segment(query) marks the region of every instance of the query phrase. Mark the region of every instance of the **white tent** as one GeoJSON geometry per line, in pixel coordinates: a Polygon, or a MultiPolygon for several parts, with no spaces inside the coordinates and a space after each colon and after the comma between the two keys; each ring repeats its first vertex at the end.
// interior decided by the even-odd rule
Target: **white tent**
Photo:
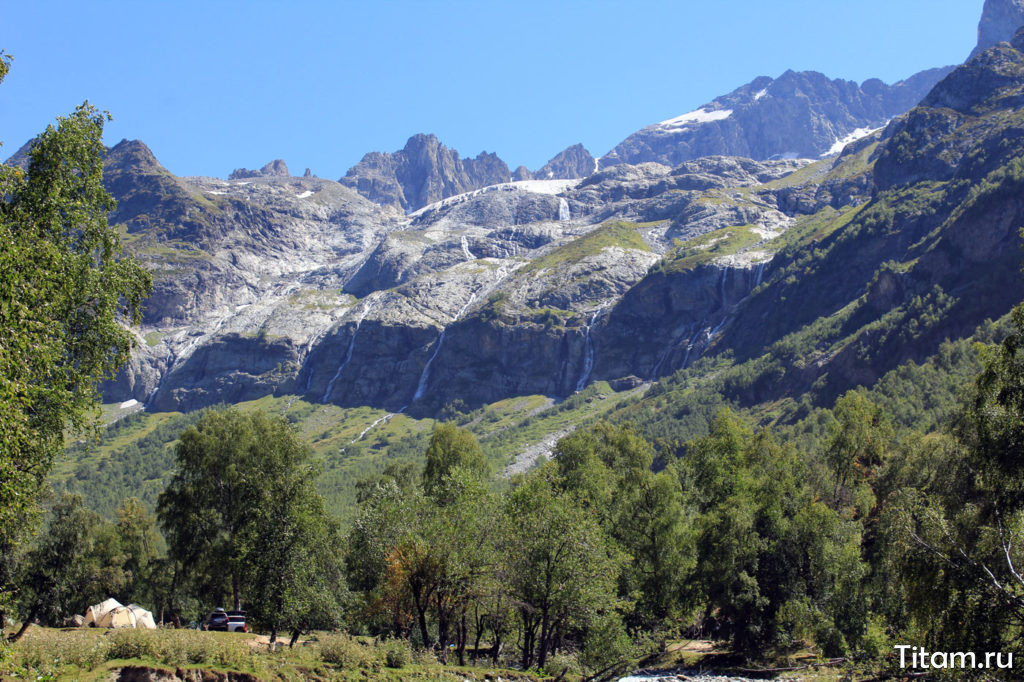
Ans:
{"type": "Polygon", "coordinates": [[[89,607],[85,615],[85,624],[97,627],[120,628],[135,628],[156,629],[156,624],[151,612],[135,604],[124,606],[115,599],[111,598],[100,603],[89,607]]]}
{"type": "Polygon", "coordinates": [[[126,608],[134,614],[136,618],[136,628],[157,629],[156,623],[152,613],[138,605],[134,604],[130,604],[126,608]]]}
{"type": "Polygon", "coordinates": [[[136,615],[130,608],[122,606],[118,606],[105,613],[97,619],[95,623],[97,627],[118,628],[133,628],[137,627],[137,619],[136,615]]]}
{"type": "Polygon", "coordinates": [[[110,611],[117,608],[123,608],[123,605],[114,598],[110,598],[98,604],[90,606],[86,611],[85,616],[85,625],[92,626],[101,626],[100,621],[103,616],[110,611]]]}

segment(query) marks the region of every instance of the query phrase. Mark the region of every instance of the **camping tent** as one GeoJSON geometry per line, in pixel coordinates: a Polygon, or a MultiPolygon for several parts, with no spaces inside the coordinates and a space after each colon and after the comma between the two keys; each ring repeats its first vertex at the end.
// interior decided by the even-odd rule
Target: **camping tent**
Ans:
{"type": "Polygon", "coordinates": [[[136,604],[130,604],[127,608],[136,616],[136,628],[156,629],[157,627],[153,614],[149,611],[136,604]]]}
{"type": "Polygon", "coordinates": [[[137,619],[135,613],[127,607],[122,606],[118,606],[106,612],[96,620],[96,627],[121,628],[134,628],[137,624],[137,619]]]}
{"type": "Polygon", "coordinates": [[[85,624],[91,626],[100,626],[100,619],[108,612],[116,608],[123,608],[123,605],[114,598],[110,598],[98,604],[90,606],[86,611],[85,616],[85,624]]]}
{"type": "Polygon", "coordinates": [[[135,604],[123,606],[116,599],[110,598],[99,604],[90,606],[85,615],[85,624],[97,627],[120,628],[134,628],[157,629],[152,613],[135,604]]]}

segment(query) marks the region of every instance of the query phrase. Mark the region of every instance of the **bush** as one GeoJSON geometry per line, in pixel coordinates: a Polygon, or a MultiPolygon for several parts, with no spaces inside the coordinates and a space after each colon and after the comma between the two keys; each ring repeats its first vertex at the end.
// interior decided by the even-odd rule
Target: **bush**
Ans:
{"type": "Polygon", "coordinates": [[[118,658],[139,658],[148,659],[167,665],[205,664],[236,668],[243,667],[250,655],[247,643],[237,638],[223,639],[212,634],[188,630],[169,630],[153,631],[124,629],[111,632],[109,636],[108,660],[118,658]]]}
{"type": "Polygon", "coordinates": [[[438,659],[432,650],[428,648],[418,648],[413,650],[413,663],[425,666],[435,665],[438,663],[438,659]]]}
{"type": "Polygon", "coordinates": [[[390,668],[401,668],[411,663],[413,659],[413,653],[411,645],[408,640],[402,639],[392,639],[385,642],[383,645],[385,665],[390,668]]]}
{"type": "Polygon", "coordinates": [[[575,655],[564,653],[559,653],[549,658],[547,662],[544,671],[547,676],[558,677],[563,677],[567,675],[578,675],[583,672],[577,657],[575,655]]]}
{"type": "Polygon", "coordinates": [[[319,651],[321,660],[345,669],[355,669],[369,667],[376,661],[372,651],[347,634],[324,635],[319,641],[319,651]]]}
{"type": "Polygon", "coordinates": [[[107,638],[109,646],[107,652],[107,659],[130,659],[159,658],[155,639],[149,631],[130,629],[120,629],[111,631],[107,638]]]}
{"type": "Polygon", "coordinates": [[[86,632],[59,632],[32,627],[20,641],[13,645],[0,644],[0,679],[41,679],[54,676],[69,666],[88,671],[107,660],[108,641],[86,632]]]}

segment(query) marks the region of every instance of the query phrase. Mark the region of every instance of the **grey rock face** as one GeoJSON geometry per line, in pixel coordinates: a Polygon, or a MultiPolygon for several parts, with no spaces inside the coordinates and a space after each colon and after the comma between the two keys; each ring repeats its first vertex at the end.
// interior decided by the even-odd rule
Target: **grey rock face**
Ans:
{"type": "Polygon", "coordinates": [[[446,147],[433,135],[418,134],[409,139],[404,149],[390,154],[377,152],[368,154],[339,181],[375,203],[398,206],[407,211],[412,211],[442,199],[486,186],[511,181],[511,174],[506,164],[493,153],[482,152],[475,158],[461,158],[457,152],[446,147]]]}
{"type": "Polygon", "coordinates": [[[890,86],[874,78],[860,85],[850,81],[831,80],[819,73],[788,71],[776,79],[761,77],[695,111],[645,128],[630,136],[599,161],[601,167],[621,163],[657,162],[673,167],[692,159],[715,155],[739,156],[760,160],[779,158],[818,158],[838,151],[848,142],[884,125],[916,104],[952,67],[923,72],[890,86]]]}
{"type": "MultiPolygon", "coordinates": [[[[939,83],[921,104],[904,117],[892,123],[885,133],[893,141],[881,153],[875,168],[875,180],[880,189],[909,185],[925,180],[942,181],[963,173],[964,156],[984,130],[973,133],[961,129],[963,125],[974,118],[999,109],[1010,111],[1024,106],[1024,28],[1013,39],[1011,44],[998,44],[978,54],[939,83]]],[[[987,172],[984,167],[973,167],[969,172],[973,175],[987,172]]],[[[983,166],[987,157],[989,165],[996,156],[985,155],[978,160],[983,166]]]]}
{"type": "Polygon", "coordinates": [[[589,152],[580,143],[567,148],[551,159],[541,168],[533,173],[532,177],[538,179],[574,179],[587,177],[597,170],[597,162],[589,152]]]}
{"type": "MultiPolygon", "coordinates": [[[[344,184],[312,178],[260,177],[232,181],[173,177],[140,142],[123,142],[107,153],[107,184],[120,203],[113,220],[126,226],[128,248],[150,264],[158,276],[132,367],[105,388],[108,400],[147,400],[151,409],[190,409],[274,393],[349,406],[367,405],[429,414],[456,398],[471,406],[520,394],[565,397],[593,380],[630,387],[691,365],[703,354],[729,349],[738,354],[759,352],[802,322],[807,301],[826,298],[830,311],[861,297],[879,262],[909,248],[952,212],[900,216],[899,232],[877,237],[891,242],[852,243],[829,252],[827,273],[815,255],[796,275],[786,269],[834,242],[845,244],[842,231],[815,236],[818,226],[892,188],[921,180],[983,177],[1018,151],[1019,123],[998,113],[1019,111],[1024,104],[1024,58],[1016,46],[996,45],[938,85],[922,107],[809,168],[807,160],[754,160],[729,156],[609,165],[576,180],[523,179],[516,183],[493,155],[462,159],[425,135],[397,155],[368,155],[366,165],[344,184]],[[378,181],[396,197],[439,198],[410,214],[398,200],[395,207],[379,207],[346,184],[378,181]],[[471,190],[468,178],[500,175],[502,182],[471,190]],[[776,240],[795,224],[801,231],[776,240]]],[[[948,292],[971,286],[984,262],[986,284],[976,290],[995,300],[988,262],[1017,260],[1011,247],[1022,211],[1020,193],[963,214],[945,229],[940,246],[923,251],[910,272],[880,276],[867,292],[865,309],[880,315],[904,298],[946,281],[948,292]]],[[[745,101],[774,103],[785,119],[787,107],[817,112],[810,102],[838,92],[872,116],[922,85],[907,82],[902,90],[871,82],[858,86],[793,74],[716,104],[733,112],[701,125],[722,124],[737,116],[745,101]]],[[[807,382],[829,363],[843,382],[862,375],[853,356],[807,364],[807,382]]],[[[561,172],[587,172],[585,150],[562,155],[561,172]]],[[[1017,263],[998,265],[1004,281],[1016,280],[1017,263]]],[[[850,230],[858,239],[876,239],[873,230],[850,230]]],[[[810,118],[823,128],[832,120],[820,112],[810,118]]]]}
{"type": "Polygon", "coordinates": [[[985,50],[1001,42],[1007,42],[1011,40],[1018,29],[1024,25],[1024,0],[985,0],[982,15],[978,27],[978,43],[969,57],[973,58],[985,50]]]}
{"type": "MultiPolygon", "coordinates": [[[[279,158],[268,163],[258,170],[251,170],[243,168],[235,169],[229,176],[229,180],[237,180],[262,177],[289,177],[290,173],[284,161],[279,158]]],[[[310,177],[308,168],[306,177],[310,177]]]]}

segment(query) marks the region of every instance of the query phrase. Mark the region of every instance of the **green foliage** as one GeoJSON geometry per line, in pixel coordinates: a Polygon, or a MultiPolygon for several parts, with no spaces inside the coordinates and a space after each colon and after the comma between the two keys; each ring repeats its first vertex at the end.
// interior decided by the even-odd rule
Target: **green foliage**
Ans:
{"type": "Polygon", "coordinates": [[[595,511],[582,508],[572,494],[559,494],[554,468],[548,465],[511,492],[505,506],[506,525],[500,549],[509,567],[506,587],[519,612],[525,639],[522,667],[530,668],[536,654],[537,664],[543,668],[554,642],[563,629],[575,626],[584,629],[598,615],[614,608],[615,585],[622,559],[602,531],[595,511]]]}
{"type": "Polygon", "coordinates": [[[402,639],[388,639],[382,646],[385,665],[390,668],[402,668],[410,664],[413,659],[413,650],[408,640],[402,639]]]}
{"type": "MultiPolygon", "coordinates": [[[[5,563],[33,515],[35,502],[54,460],[63,448],[65,429],[81,430],[89,424],[88,413],[97,400],[96,382],[111,376],[127,360],[134,338],[124,324],[139,320],[142,301],[151,288],[151,276],[132,258],[121,258],[118,234],[107,225],[107,215],[115,204],[102,185],[103,154],[102,131],[106,116],[84,103],[70,117],[62,118],[40,135],[31,151],[27,175],[19,169],[0,166],[0,316],[0,412],[4,415],[0,430],[0,563],[5,563]]],[[[8,570],[0,566],[0,613],[4,606],[8,570]]],[[[0,54],[1,78],[8,70],[8,58],[0,54]]]]}
{"type": "Polygon", "coordinates": [[[533,260],[520,271],[521,276],[548,268],[561,267],[566,264],[575,263],[598,254],[605,249],[614,247],[646,251],[652,250],[637,230],[641,225],[624,222],[611,222],[603,225],[583,236],[561,245],[539,258],[533,260]]]}
{"type": "Polygon", "coordinates": [[[24,559],[25,574],[21,581],[22,619],[28,623],[38,617],[45,623],[56,625],[61,623],[66,617],[83,612],[92,598],[111,585],[104,585],[104,566],[97,551],[97,530],[101,522],[98,516],[84,508],[81,498],[74,496],[65,496],[54,505],[49,515],[46,533],[24,559]]]}
{"type": "Polygon", "coordinates": [[[631,426],[616,427],[602,422],[587,430],[577,432],[561,440],[556,447],[556,457],[562,485],[599,514],[605,531],[631,559],[623,565],[618,592],[624,595],[636,595],[636,602],[627,619],[631,626],[649,631],[656,631],[666,619],[681,616],[691,606],[686,597],[685,585],[693,572],[694,550],[691,529],[686,518],[681,490],[674,476],[669,471],[653,472],[654,450],[631,426]]]}
{"type": "Polygon", "coordinates": [[[357,641],[348,634],[342,633],[321,636],[318,641],[319,656],[324,661],[345,669],[357,669],[369,667],[375,658],[371,649],[357,641]]]}
{"type": "Polygon", "coordinates": [[[673,273],[692,270],[724,256],[734,254],[757,243],[763,239],[750,225],[723,228],[713,231],[680,245],[652,268],[652,273],[673,273]]]}
{"type": "Polygon", "coordinates": [[[426,452],[426,463],[423,475],[423,489],[427,495],[436,496],[444,479],[455,469],[463,469],[482,479],[487,476],[488,467],[476,438],[468,431],[450,423],[439,423],[435,427],[426,452]]]}
{"type": "Polygon", "coordinates": [[[158,514],[177,566],[176,579],[190,580],[197,595],[218,598],[229,589],[235,609],[241,607],[243,594],[252,619],[270,628],[272,639],[282,627],[300,631],[310,627],[335,627],[344,595],[344,582],[339,571],[338,532],[325,513],[323,500],[313,485],[319,470],[312,460],[309,446],[302,442],[287,419],[270,417],[261,411],[244,413],[232,409],[206,412],[196,425],[183,432],[176,448],[179,468],[160,499],[158,514]]]}
{"type": "Polygon", "coordinates": [[[45,624],[60,626],[68,616],[84,613],[88,606],[113,596],[124,603],[139,602],[153,604],[157,598],[157,583],[153,575],[158,569],[162,541],[156,531],[154,520],[134,499],[127,499],[119,509],[117,522],[106,522],[86,508],[81,496],[64,494],[49,510],[45,532],[38,535],[34,544],[20,561],[19,582],[23,623],[36,619],[45,624]]]}
{"type": "Polygon", "coordinates": [[[727,411],[716,416],[710,436],[689,443],[686,456],[677,465],[682,485],[697,514],[697,567],[693,586],[704,606],[704,623],[731,638],[734,649],[754,655],[774,647],[789,645],[800,630],[813,630],[815,639],[830,656],[842,653],[859,638],[867,614],[860,590],[865,568],[860,558],[861,531],[858,523],[845,519],[818,500],[808,483],[806,465],[792,450],[778,445],[766,433],[754,437],[748,427],[727,411]]]}

